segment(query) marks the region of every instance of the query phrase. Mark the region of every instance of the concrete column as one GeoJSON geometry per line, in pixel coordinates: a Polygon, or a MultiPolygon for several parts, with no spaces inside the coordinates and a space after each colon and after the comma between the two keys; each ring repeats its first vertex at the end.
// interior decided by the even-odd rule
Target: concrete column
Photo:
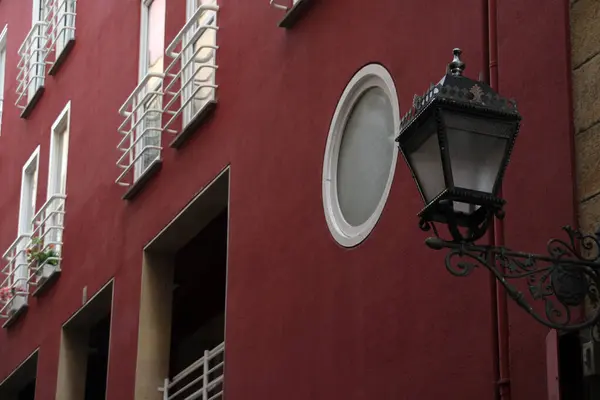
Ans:
{"type": "Polygon", "coordinates": [[[164,384],[164,379],[168,377],[169,367],[171,328],[171,315],[173,288],[173,275],[174,271],[173,258],[145,253],[143,264],[141,291],[136,377],[135,388],[135,400],[162,400],[162,393],[157,389],[164,384]]]}
{"type": "Polygon", "coordinates": [[[59,359],[59,365],[56,398],[66,400],[79,400],[84,398],[86,381],[88,350],[89,334],[89,330],[85,329],[67,329],[62,331],[59,359]]]}

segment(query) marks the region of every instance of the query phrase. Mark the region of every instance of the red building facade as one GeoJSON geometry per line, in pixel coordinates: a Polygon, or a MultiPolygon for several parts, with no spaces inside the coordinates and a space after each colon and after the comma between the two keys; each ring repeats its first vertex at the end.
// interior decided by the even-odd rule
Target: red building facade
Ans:
{"type": "Polygon", "coordinates": [[[0,29],[6,26],[4,86],[0,141],[0,247],[7,252],[2,264],[10,282],[22,281],[0,334],[0,392],[8,398],[64,399],[79,398],[136,399],[164,398],[158,388],[195,360],[195,351],[217,349],[214,368],[222,368],[219,342],[224,340],[224,363],[223,384],[214,388],[232,399],[493,399],[500,384],[517,400],[548,398],[546,331],[511,303],[508,310],[508,337],[498,335],[495,301],[487,273],[479,270],[469,279],[455,279],[444,269],[442,255],[426,249],[416,216],[422,204],[407,166],[399,159],[382,209],[366,239],[347,247],[337,242],[328,226],[323,204],[323,166],[332,119],[345,88],[362,66],[379,63],[392,77],[400,113],[408,111],[414,97],[442,76],[453,47],[462,47],[469,77],[488,75],[490,40],[498,45],[499,93],[517,99],[524,121],[503,188],[508,203],[504,242],[510,247],[542,250],[549,233],[575,220],[568,15],[568,0],[502,1],[497,6],[497,37],[488,34],[488,1],[377,2],[300,0],[281,9],[266,1],[220,0],[209,2],[118,0],[49,2],[1,0],[0,29]],[[38,270],[18,265],[37,234],[45,250],[52,243],[56,252],[38,270]],[[498,343],[507,342],[510,379],[503,383],[498,368],[498,343]],[[195,69],[186,74],[186,59],[195,69]]]}

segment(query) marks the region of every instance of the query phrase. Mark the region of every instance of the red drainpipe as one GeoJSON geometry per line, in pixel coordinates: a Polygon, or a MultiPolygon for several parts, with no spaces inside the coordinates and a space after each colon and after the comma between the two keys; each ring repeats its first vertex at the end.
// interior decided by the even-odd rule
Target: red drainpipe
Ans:
{"type": "MultiPolygon", "coordinates": [[[[505,289],[490,275],[490,290],[492,294],[491,313],[493,319],[492,334],[494,349],[493,355],[494,363],[493,367],[495,380],[495,399],[511,400],[509,353],[509,336],[507,295],[505,289]]],[[[489,85],[499,93],[498,64],[497,11],[497,0],[484,0],[484,19],[487,23],[487,32],[483,33],[487,35],[488,43],[487,53],[489,64],[489,85]]],[[[504,246],[504,222],[496,219],[493,227],[490,231],[490,242],[497,246],[504,246]]],[[[500,189],[499,197],[503,196],[500,189]]]]}

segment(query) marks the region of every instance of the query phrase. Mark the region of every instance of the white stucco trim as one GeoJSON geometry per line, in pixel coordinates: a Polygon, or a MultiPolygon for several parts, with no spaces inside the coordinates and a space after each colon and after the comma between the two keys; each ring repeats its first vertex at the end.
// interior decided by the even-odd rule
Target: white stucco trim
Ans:
{"type": "Polygon", "coordinates": [[[398,151],[394,150],[387,182],[380,200],[372,215],[362,224],[358,226],[352,226],[344,218],[339,204],[337,190],[337,172],[339,152],[346,123],[354,106],[364,92],[373,87],[380,87],[388,96],[392,107],[394,122],[394,132],[399,132],[400,116],[398,99],[396,89],[392,78],[388,71],[380,64],[369,64],[358,71],[353,77],[346,87],[335,110],[330,127],[326,147],[323,167],[322,190],[324,210],[327,224],[332,235],[339,244],[345,247],[352,247],[361,243],[371,232],[380,218],[392,184],[398,155],[398,151]]]}

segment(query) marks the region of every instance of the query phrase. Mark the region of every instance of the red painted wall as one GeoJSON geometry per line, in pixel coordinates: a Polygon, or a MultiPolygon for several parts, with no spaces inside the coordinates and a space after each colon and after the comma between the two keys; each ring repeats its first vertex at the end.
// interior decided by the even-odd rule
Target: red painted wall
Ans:
{"type": "MultiPolygon", "coordinates": [[[[508,203],[506,210],[506,245],[512,248],[521,248],[529,251],[546,252],[546,243],[550,237],[562,237],[561,226],[566,225],[576,226],[573,192],[574,181],[570,92],[570,54],[568,2],[560,0],[536,0],[524,2],[516,0],[503,0],[499,2],[499,63],[500,89],[505,95],[517,98],[520,111],[524,117],[522,127],[505,180],[504,195],[508,203]]],[[[547,398],[545,385],[536,385],[531,382],[544,383],[546,379],[545,366],[545,340],[548,330],[535,324],[532,319],[515,305],[510,303],[509,315],[510,329],[510,352],[513,400],[547,398]]]]}
{"type": "MultiPolygon", "coordinates": [[[[427,250],[415,215],[422,206],[406,165],[399,161],[388,203],[376,228],[363,244],[352,250],[339,247],[331,237],[324,219],[321,195],[322,163],[330,120],[340,95],[355,71],[368,62],[382,62],[394,76],[402,113],[408,110],[412,97],[440,78],[455,46],[463,47],[469,77],[477,77],[484,68],[483,1],[464,0],[405,2],[382,0],[370,5],[358,0],[317,1],[303,19],[289,32],[277,27],[281,12],[268,6],[268,1],[221,0],[217,82],[219,103],[215,114],[180,151],[165,148],[163,169],[131,203],[121,200],[123,189],[115,184],[118,110],[137,82],[140,1],[134,0],[79,1],[76,46],[57,76],[46,78],[46,92],[28,120],[20,120],[15,106],[16,52],[31,25],[31,0],[0,2],[0,27],[8,21],[8,64],[0,152],[0,248],[5,249],[16,237],[21,166],[39,143],[41,147],[38,206],[45,200],[50,127],[69,99],[72,104],[63,274],[45,297],[31,300],[30,310],[10,329],[0,331],[0,380],[39,346],[37,399],[54,399],[61,325],[80,307],[83,287],[91,295],[114,276],[114,303],[107,399],[133,399],[142,249],[224,166],[231,165],[230,224],[228,271],[226,389],[228,399],[493,399],[492,340],[488,275],[482,270],[465,280],[451,277],[442,266],[442,254],[427,250]]],[[[574,220],[569,126],[565,10],[562,0],[523,2],[502,0],[500,10],[500,78],[502,93],[517,98],[526,120],[504,188],[509,202],[506,242],[512,246],[539,247],[561,223],[574,220]]],[[[543,398],[545,392],[544,333],[519,310],[511,309],[511,351],[515,399],[543,398]]],[[[167,44],[184,23],[184,0],[168,2],[167,44]]]]}

